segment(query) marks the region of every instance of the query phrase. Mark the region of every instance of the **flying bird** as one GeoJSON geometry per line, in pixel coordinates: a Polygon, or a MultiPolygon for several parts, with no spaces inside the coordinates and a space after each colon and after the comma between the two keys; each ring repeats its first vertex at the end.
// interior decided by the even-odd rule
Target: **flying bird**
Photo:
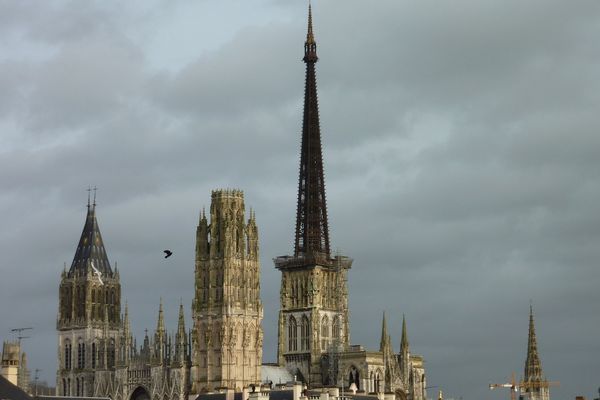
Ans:
{"type": "Polygon", "coordinates": [[[167,258],[171,256],[172,254],[172,252],[171,251],[167,249],[168,250],[164,250],[165,255],[166,254],[164,258],[167,258]]]}
{"type": "Polygon", "coordinates": [[[104,284],[101,278],[102,274],[98,269],[96,269],[93,263],[93,261],[90,261],[91,266],[95,275],[97,275],[99,281],[101,285],[105,285],[104,284]]]}

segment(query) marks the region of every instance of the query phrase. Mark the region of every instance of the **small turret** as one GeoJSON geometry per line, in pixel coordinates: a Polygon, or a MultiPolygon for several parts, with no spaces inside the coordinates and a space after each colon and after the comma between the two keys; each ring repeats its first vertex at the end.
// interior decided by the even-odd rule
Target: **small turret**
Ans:
{"type": "Polygon", "coordinates": [[[158,316],[157,326],[154,337],[154,361],[159,364],[161,364],[165,361],[167,340],[165,327],[164,322],[163,302],[161,297],[160,302],[158,316]]]}
{"type": "Polygon", "coordinates": [[[187,352],[188,344],[187,335],[185,327],[185,320],[183,304],[180,302],[178,322],[178,326],[175,338],[175,355],[173,358],[173,363],[178,365],[182,365],[187,359],[187,352]]]}
{"type": "Polygon", "coordinates": [[[402,331],[399,361],[402,378],[403,382],[406,384],[408,383],[410,374],[410,351],[408,338],[406,324],[405,316],[403,314],[402,331]]]}
{"type": "Polygon", "coordinates": [[[384,352],[389,345],[388,341],[389,337],[387,330],[386,315],[384,311],[383,313],[382,322],[382,326],[380,342],[380,352],[384,352]]]}

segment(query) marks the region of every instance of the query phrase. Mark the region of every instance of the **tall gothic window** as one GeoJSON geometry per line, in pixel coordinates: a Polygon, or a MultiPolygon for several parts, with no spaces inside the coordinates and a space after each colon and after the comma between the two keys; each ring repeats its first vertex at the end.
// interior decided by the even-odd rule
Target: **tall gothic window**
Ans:
{"type": "Polygon", "coordinates": [[[107,358],[107,367],[109,368],[113,368],[115,364],[115,343],[114,339],[111,339],[109,343],[107,358]]]}
{"type": "Polygon", "coordinates": [[[78,343],[78,349],[77,368],[82,370],[85,366],[85,343],[80,339],[78,343]]]}
{"type": "Polygon", "coordinates": [[[91,348],[91,363],[92,369],[95,369],[96,367],[96,361],[97,353],[96,344],[97,343],[93,342],[91,348]]]}
{"type": "Polygon", "coordinates": [[[335,317],[334,318],[332,328],[332,337],[335,341],[336,340],[340,339],[341,335],[340,326],[340,318],[341,317],[337,316],[335,317]]]}
{"type": "Polygon", "coordinates": [[[309,350],[310,324],[308,319],[305,314],[302,318],[301,325],[301,349],[304,350],[309,350]]]}
{"type": "Polygon", "coordinates": [[[64,355],[65,359],[64,363],[66,371],[71,369],[71,344],[69,340],[68,339],[65,343],[65,349],[64,347],[65,353],[64,355]]]}
{"type": "Polygon", "coordinates": [[[291,316],[289,321],[288,330],[288,350],[291,351],[297,351],[297,324],[296,319],[292,316],[291,316]]]}
{"type": "Polygon", "coordinates": [[[329,321],[327,315],[326,315],[322,318],[321,327],[321,350],[326,350],[329,338],[329,321]]]}

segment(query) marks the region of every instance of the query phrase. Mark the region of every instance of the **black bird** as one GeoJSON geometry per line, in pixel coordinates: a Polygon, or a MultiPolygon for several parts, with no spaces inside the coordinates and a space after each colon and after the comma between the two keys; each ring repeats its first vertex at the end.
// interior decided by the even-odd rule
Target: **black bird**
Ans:
{"type": "Polygon", "coordinates": [[[167,258],[171,256],[172,254],[172,252],[171,251],[167,249],[168,250],[164,250],[165,255],[166,254],[164,258],[167,258]]]}

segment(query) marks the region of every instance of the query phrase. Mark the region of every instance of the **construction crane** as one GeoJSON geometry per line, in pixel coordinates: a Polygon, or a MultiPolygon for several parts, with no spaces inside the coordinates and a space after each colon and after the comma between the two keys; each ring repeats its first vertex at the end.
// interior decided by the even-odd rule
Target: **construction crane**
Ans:
{"type": "Polygon", "coordinates": [[[543,381],[535,382],[537,381],[529,382],[523,381],[517,382],[516,379],[515,374],[513,371],[511,381],[507,383],[497,384],[490,384],[488,389],[493,390],[499,388],[509,388],[510,390],[511,400],[516,400],[516,395],[521,392],[525,392],[525,394],[529,394],[530,390],[533,389],[548,388],[551,386],[559,386],[559,382],[553,381],[543,381]]]}
{"type": "Polygon", "coordinates": [[[516,396],[517,390],[518,392],[516,381],[515,374],[513,371],[511,381],[507,383],[495,384],[490,384],[488,389],[493,390],[499,388],[509,388],[510,392],[511,400],[516,400],[516,396]]]}

